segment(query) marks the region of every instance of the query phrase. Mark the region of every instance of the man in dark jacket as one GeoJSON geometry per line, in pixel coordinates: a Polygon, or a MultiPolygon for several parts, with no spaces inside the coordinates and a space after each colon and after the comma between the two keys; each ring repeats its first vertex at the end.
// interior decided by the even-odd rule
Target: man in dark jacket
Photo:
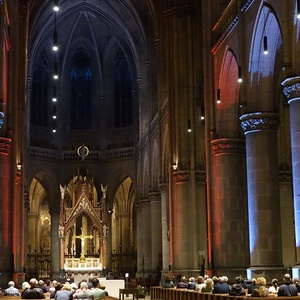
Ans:
{"type": "Polygon", "coordinates": [[[45,297],[43,290],[41,288],[37,287],[38,283],[37,279],[33,278],[32,278],[29,283],[30,284],[30,288],[26,289],[22,295],[22,299],[44,299],[45,297]]]}
{"type": "Polygon", "coordinates": [[[298,294],[297,288],[293,285],[291,281],[291,277],[289,274],[285,274],[283,278],[284,283],[279,287],[278,292],[278,296],[297,296],[298,294]]]}
{"type": "Polygon", "coordinates": [[[230,296],[243,296],[245,295],[245,291],[243,287],[242,288],[242,283],[243,281],[241,277],[239,276],[238,275],[235,279],[235,284],[233,284],[233,285],[230,292],[229,293],[230,296]]]}
{"type": "Polygon", "coordinates": [[[231,289],[230,285],[228,284],[227,283],[228,278],[225,276],[223,276],[219,278],[219,282],[218,284],[214,286],[213,293],[214,294],[229,294],[229,293],[231,289]]]}

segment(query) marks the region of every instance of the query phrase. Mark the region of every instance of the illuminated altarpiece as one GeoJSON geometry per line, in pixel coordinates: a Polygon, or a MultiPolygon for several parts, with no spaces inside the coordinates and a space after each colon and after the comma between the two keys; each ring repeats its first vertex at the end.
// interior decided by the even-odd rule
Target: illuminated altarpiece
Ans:
{"type": "Polygon", "coordinates": [[[106,268],[107,246],[108,231],[106,206],[105,202],[106,192],[106,188],[101,186],[103,195],[100,201],[98,201],[97,193],[94,185],[93,178],[87,175],[83,175],[77,174],[73,179],[68,186],[60,187],[61,194],[60,209],[59,235],[60,247],[60,268],[64,271],[66,276],[73,276],[79,274],[100,275],[102,270],[106,268]]]}

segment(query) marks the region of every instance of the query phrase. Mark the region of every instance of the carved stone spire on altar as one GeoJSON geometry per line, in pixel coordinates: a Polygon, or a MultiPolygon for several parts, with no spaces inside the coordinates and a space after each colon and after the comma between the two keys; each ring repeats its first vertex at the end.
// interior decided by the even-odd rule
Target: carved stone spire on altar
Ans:
{"type": "Polygon", "coordinates": [[[106,194],[107,186],[101,185],[101,191],[97,191],[93,178],[89,173],[87,169],[81,168],[78,172],[68,184],[64,186],[60,185],[60,191],[61,193],[60,206],[59,236],[61,249],[60,253],[61,257],[60,261],[61,265],[61,269],[65,269],[67,277],[75,274],[84,274],[88,273],[100,276],[102,270],[103,264],[106,260],[106,253],[108,230],[106,203],[106,194]]]}

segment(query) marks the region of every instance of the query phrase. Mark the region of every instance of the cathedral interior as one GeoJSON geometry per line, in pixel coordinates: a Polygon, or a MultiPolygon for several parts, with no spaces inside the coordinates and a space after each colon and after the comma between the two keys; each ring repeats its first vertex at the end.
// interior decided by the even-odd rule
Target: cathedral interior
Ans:
{"type": "Polygon", "coordinates": [[[240,274],[248,278],[263,276],[269,281],[288,272],[300,278],[300,0],[294,0],[58,0],[0,0],[1,27],[0,40],[0,198],[0,286],[5,286],[10,279],[19,284],[32,277],[61,280],[83,265],[100,269],[99,276],[141,278],[149,284],[158,284],[162,276],[168,275],[175,278],[200,274],[227,275],[231,281],[240,274]]]}

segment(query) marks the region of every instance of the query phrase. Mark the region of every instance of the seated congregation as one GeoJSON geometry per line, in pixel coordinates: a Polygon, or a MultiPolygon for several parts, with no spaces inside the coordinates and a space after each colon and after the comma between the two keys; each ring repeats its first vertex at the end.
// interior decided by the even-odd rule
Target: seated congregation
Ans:
{"type": "Polygon", "coordinates": [[[243,296],[258,297],[281,296],[297,296],[300,291],[300,286],[298,278],[293,278],[288,274],[284,274],[281,285],[275,277],[272,281],[270,286],[268,286],[265,277],[252,278],[251,280],[246,280],[241,276],[236,277],[233,284],[228,284],[228,277],[224,276],[218,278],[215,276],[211,278],[207,276],[198,276],[197,279],[190,277],[188,281],[184,276],[176,285],[167,275],[162,283],[162,288],[171,288],[192,290],[204,293],[221,294],[226,294],[229,296],[243,296]]]}

